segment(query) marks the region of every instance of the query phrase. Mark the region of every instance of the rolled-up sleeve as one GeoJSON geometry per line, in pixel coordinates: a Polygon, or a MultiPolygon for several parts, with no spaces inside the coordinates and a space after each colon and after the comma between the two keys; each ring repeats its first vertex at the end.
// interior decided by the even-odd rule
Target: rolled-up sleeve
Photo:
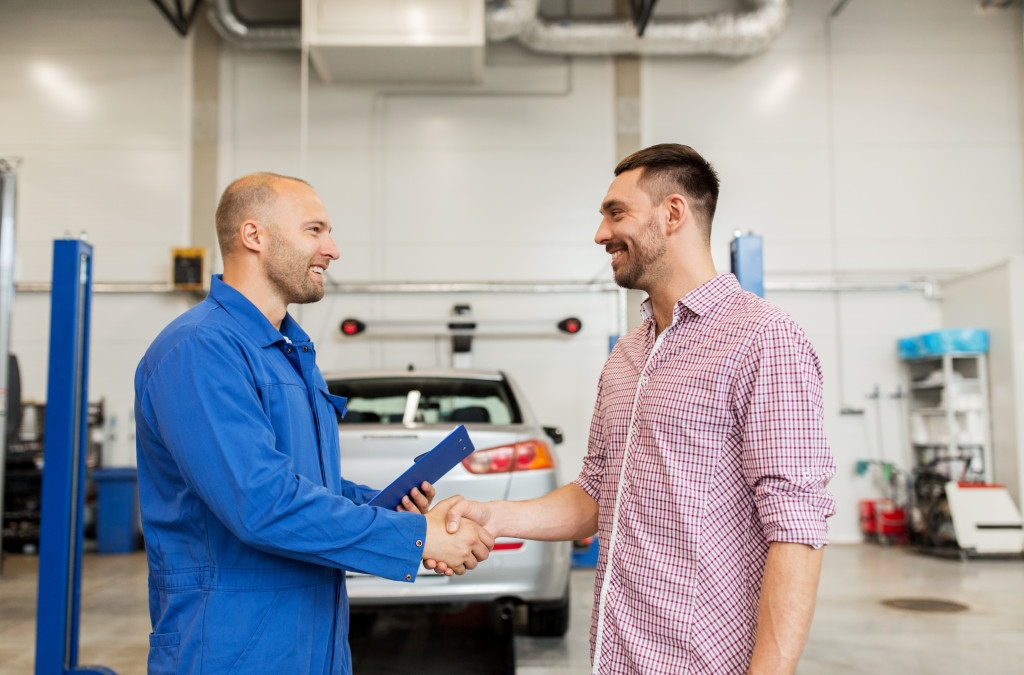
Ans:
{"type": "Polygon", "coordinates": [[[767,540],[820,546],[827,543],[827,518],[835,513],[835,500],[826,487],[837,469],[824,433],[821,366],[814,349],[798,325],[787,319],[773,322],[758,334],[737,377],[736,408],[742,427],[742,469],[746,482],[754,492],[754,501],[767,540]]]}

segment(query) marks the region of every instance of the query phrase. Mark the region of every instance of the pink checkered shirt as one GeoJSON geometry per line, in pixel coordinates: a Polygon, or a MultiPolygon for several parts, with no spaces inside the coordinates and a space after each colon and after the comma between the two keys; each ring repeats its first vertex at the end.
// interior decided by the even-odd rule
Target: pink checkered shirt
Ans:
{"type": "Polygon", "coordinates": [[[644,323],[619,339],[604,368],[600,381],[586,459],[576,483],[599,503],[599,556],[590,646],[596,674],[671,675],[744,673],[754,645],[762,575],[770,541],[785,541],[819,546],[827,543],[826,518],[834,514],[835,500],[825,488],[836,468],[823,431],[822,382],[819,360],[802,330],[786,313],[740,287],[732,274],[715,277],[688,294],[675,305],[673,322],[657,340],[649,300],[643,306],[644,323]]]}

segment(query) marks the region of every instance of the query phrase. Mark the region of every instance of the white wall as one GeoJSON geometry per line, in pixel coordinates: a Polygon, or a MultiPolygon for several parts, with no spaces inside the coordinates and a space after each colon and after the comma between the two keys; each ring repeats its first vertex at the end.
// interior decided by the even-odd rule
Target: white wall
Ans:
{"type": "MultiPolygon", "coordinates": [[[[787,28],[769,52],[746,60],[645,58],[642,67],[642,142],[680,141],[693,145],[719,167],[724,184],[712,247],[720,270],[728,269],[728,241],[735,228],[764,234],[766,279],[905,280],[915,275],[948,276],[1022,252],[1021,9],[979,13],[968,0],[855,0],[828,24],[834,0],[796,0],[787,28]]],[[[297,53],[243,50],[225,45],[221,61],[221,183],[257,168],[304,175],[321,191],[334,223],[343,258],[329,270],[335,281],[507,280],[511,281],[608,279],[607,257],[590,241],[616,158],[612,59],[539,57],[507,45],[488,45],[488,85],[474,91],[330,86],[311,81],[308,154],[300,153],[300,67],[297,53]]],[[[96,246],[96,281],[164,281],[169,277],[170,247],[189,244],[190,43],[179,38],[151,4],[125,0],[0,0],[0,153],[21,156],[18,281],[48,281],[52,238],[85,229],[96,246]]],[[[478,317],[582,317],[585,331],[572,339],[479,339],[476,344],[476,365],[506,368],[521,382],[544,421],[566,427],[562,478],[573,477],[582,454],[597,376],[616,322],[613,295],[378,297],[335,295],[297,312],[321,350],[324,369],[444,362],[446,347],[430,341],[344,341],[335,330],[341,317],[436,318],[458,301],[469,301],[478,317]]],[[[832,522],[833,540],[857,539],[855,499],[876,492],[872,482],[852,475],[858,457],[906,458],[902,402],[889,397],[904,380],[893,348],[898,337],[940,327],[939,304],[914,290],[880,293],[770,293],[770,297],[802,322],[818,349],[825,369],[827,424],[840,469],[833,486],[842,510],[832,522]]],[[[91,398],[105,397],[118,422],[108,458],[114,464],[134,462],[128,422],[135,365],[153,334],[189,303],[185,297],[95,296],[91,398]]],[[[26,294],[16,301],[13,348],[21,357],[26,397],[45,398],[48,299],[26,294]]],[[[707,9],[714,3],[664,0],[658,11],[707,9]]],[[[580,12],[594,11],[599,3],[562,3],[580,12]]]]}
{"type": "MultiPolygon", "coordinates": [[[[1,1],[0,6],[0,153],[21,158],[18,176],[16,281],[50,281],[53,239],[84,232],[95,247],[94,280],[110,282],[170,280],[170,247],[188,245],[190,83],[186,46],[151,5],[127,0],[83,3],[72,0],[1,1]]],[[[113,464],[134,463],[134,449],[129,436],[133,370],[149,342],[163,325],[187,306],[180,298],[95,295],[93,308],[90,401],[102,398],[116,426],[106,459],[113,464]]],[[[49,310],[48,294],[24,294],[17,297],[12,319],[12,351],[19,356],[25,400],[46,399],[49,310]]]]}

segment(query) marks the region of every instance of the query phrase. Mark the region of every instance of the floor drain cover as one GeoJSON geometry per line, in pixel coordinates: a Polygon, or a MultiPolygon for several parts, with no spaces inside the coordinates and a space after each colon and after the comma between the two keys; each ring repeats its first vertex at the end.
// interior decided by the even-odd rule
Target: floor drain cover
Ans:
{"type": "Polygon", "coordinates": [[[922,598],[897,598],[883,600],[882,604],[892,608],[924,612],[944,612],[946,613],[968,611],[969,607],[963,604],[951,601],[945,600],[922,598]]]}

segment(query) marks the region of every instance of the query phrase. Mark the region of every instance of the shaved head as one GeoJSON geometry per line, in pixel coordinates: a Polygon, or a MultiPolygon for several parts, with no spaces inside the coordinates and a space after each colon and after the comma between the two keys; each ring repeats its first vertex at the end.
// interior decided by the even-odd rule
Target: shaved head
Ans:
{"type": "Polygon", "coordinates": [[[259,172],[239,178],[228,186],[221,197],[215,216],[216,229],[222,257],[226,257],[238,247],[239,226],[248,220],[252,220],[273,228],[273,216],[278,195],[276,186],[284,181],[293,181],[309,186],[307,182],[298,178],[267,172],[259,172]]]}

